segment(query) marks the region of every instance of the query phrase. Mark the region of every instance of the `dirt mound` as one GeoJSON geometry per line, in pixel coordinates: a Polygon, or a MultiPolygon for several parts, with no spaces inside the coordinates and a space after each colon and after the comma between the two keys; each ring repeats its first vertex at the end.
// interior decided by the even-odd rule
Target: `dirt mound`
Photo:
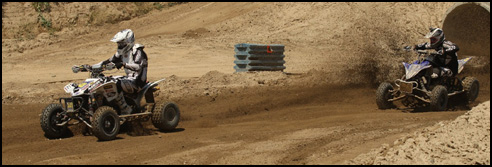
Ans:
{"type": "Polygon", "coordinates": [[[392,146],[386,145],[374,150],[369,153],[360,155],[354,159],[347,162],[346,164],[357,165],[413,165],[490,165],[490,100],[475,106],[472,110],[468,111],[463,115],[452,121],[446,121],[440,122],[435,125],[417,131],[412,135],[406,136],[395,141],[392,146]]]}
{"type": "Polygon", "coordinates": [[[204,28],[199,28],[194,30],[189,30],[185,32],[182,36],[182,37],[187,38],[197,38],[206,36],[206,35],[211,31],[204,28]]]}

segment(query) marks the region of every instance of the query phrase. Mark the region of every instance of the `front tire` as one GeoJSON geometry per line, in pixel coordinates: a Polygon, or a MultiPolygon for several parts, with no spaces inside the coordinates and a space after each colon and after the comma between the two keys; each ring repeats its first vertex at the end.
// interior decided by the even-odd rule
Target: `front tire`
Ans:
{"type": "Polygon", "coordinates": [[[436,111],[442,111],[446,110],[447,105],[448,101],[448,94],[447,90],[444,86],[440,85],[436,85],[438,86],[434,87],[431,93],[430,100],[430,104],[431,110],[436,111]]]}
{"type": "Polygon", "coordinates": [[[156,108],[152,115],[152,122],[154,126],[155,127],[162,131],[170,131],[175,129],[179,122],[180,118],[180,111],[178,107],[175,103],[169,102],[168,103],[164,103],[156,108]]]}
{"type": "Polygon", "coordinates": [[[67,126],[58,126],[55,124],[59,123],[63,116],[61,114],[63,111],[61,104],[50,104],[44,109],[43,109],[40,120],[41,127],[45,134],[45,138],[46,137],[50,139],[53,139],[62,137],[67,131],[68,130],[67,126]]]}
{"type": "Polygon", "coordinates": [[[91,125],[92,123],[92,131],[95,137],[96,136],[99,140],[104,141],[106,141],[115,139],[117,134],[119,133],[120,127],[120,121],[119,117],[117,113],[112,107],[106,106],[102,106],[97,109],[95,113],[91,125]]]}
{"type": "Polygon", "coordinates": [[[379,85],[379,86],[376,93],[376,102],[379,109],[389,109],[397,107],[393,104],[393,102],[387,100],[394,98],[390,90],[393,90],[393,86],[389,83],[388,82],[384,82],[379,85]]]}

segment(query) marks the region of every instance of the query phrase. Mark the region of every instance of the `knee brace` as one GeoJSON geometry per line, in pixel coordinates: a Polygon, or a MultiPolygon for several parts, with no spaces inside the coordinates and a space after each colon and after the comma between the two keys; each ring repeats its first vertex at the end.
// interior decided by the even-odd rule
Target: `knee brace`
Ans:
{"type": "Polygon", "coordinates": [[[121,80],[118,80],[119,84],[116,85],[119,86],[118,89],[122,90],[127,93],[134,93],[134,88],[135,90],[133,82],[129,80],[124,80],[125,79],[121,80]]]}

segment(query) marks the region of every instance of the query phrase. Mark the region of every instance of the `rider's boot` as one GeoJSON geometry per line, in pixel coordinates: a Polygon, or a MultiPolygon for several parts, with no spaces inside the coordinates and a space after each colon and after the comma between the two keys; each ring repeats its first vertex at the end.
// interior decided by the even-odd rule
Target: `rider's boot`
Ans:
{"type": "Polygon", "coordinates": [[[434,79],[439,77],[441,75],[439,75],[441,70],[439,69],[441,68],[433,68],[433,72],[431,76],[431,78],[433,78],[434,79]]]}
{"type": "Polygon", "coordinates": [[[121,115],[126,115],[131,114],[132,109],[131,108],[126,102],[123,95],[123,92],[119,92],[121,93],[118,93],[118,97],[116,98],[118,106],[119,106],[121,111],[121,115]]]}
{"type": "Polygon", "coordinates": [[[441,76],[452,76],[453,74],[453,73],[450,69],[446,68],[441,68],[441,76]]]}

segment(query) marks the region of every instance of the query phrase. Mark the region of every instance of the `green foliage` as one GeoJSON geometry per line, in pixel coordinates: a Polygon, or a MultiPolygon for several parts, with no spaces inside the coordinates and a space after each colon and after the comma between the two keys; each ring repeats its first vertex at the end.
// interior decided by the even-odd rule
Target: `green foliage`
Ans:
{"type": "Polygon", "coordinates": [[[136,6],[135,14],[138,16],[143,15],[149,13],[152,9],[153,11],[153,6],[147,4],[142,2],[134,2],[134,3],[136,6]]]}
{"type": "Polygon", "coordinates": [[[42,24],[40,25],[48,29],[52,28],[52,25],[51,20],[46,20],[41,14],[41,12],[38,16],[38,22],[39,22],[42,24]]]}
{"type": "Polygon", "coordinates": [[[49,3],[50,2],[32,2],[32,5],[37,12],[49,12],[51,11],[51,7],[49,3]]]}
{"type": "Polygon", "coordinates": [[[53,34],[58,29],[54,29],[52,23],[52,21],[45,18],[42,13],[45,12],[51,12],[51,7],[49,2],[32,2],[32,5],[36,12],[38,12],[38,23],[40,23],[41,27],[42,27],[49,31],[50,34],[53,34]]]}
{"type": "Polygon", "coordinates": [[[188,2],[169,2],[168,5],[168,7],[170,7],[181,4],[186,3],[188,2]]]}
{"type": "Polygon", "coordinates": [[[154,2],[153,4],[154,8],[160,10],[158,11],[162,10],[163,7],[164,9],[164,6],[157,2],[154,2]]]}

